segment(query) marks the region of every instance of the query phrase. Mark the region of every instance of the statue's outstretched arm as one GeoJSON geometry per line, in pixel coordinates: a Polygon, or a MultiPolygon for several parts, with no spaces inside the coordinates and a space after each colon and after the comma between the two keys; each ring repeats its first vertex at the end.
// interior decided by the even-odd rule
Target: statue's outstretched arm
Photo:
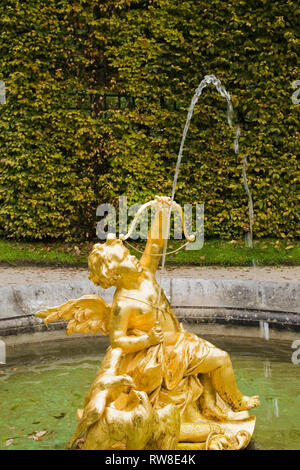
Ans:
{"type": "Polygon", "coordinates": [[[160,260],[160,256],[159,256],[162,252],[165,240],[167,236],[168,215],[171,202],[171,199],[167,197],[156,197],[157,204],[156,206],[157,210],[149,232],[145,249],[140,261],[142,267],[147,269],[155,273],[158,266],[160,260]]]}

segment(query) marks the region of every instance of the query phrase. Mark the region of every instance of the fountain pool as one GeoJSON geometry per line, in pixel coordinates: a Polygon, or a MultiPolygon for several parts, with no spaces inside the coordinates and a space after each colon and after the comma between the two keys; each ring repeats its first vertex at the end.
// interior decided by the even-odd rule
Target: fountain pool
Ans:
{"type": "MultiPolygon", "coordinates": [[[[22,353],[27,347],[19,347],[19,352],[6,366],[1,366],[0,381],[0,449],[31,449],[44,450],[65,449],[76,425],[75,413],[77,408],[82,407],[84,395],[88,390],[104,354],[106,344],[102,341],[97,342],[95,337],[77,337],[68,342],[68,348],[61,347],[65,340],[52,341],[51,350],[45,348],[44,342],[38,343],[34,355],[25,357],[22,353]]],[[[229,352],[240,388],[250,394],[259,393],[262,406],[250,412],[258,417],[254,436],[256,447],[267,450],[276,449],[281,450],[298,449],[300,444],[300,366],[292,363],[291,358],[293,351],[289,342],[267,341],[260,339],[238,338],[217,336],[211,337],[206,335],[206,339],[229,352]]]]}

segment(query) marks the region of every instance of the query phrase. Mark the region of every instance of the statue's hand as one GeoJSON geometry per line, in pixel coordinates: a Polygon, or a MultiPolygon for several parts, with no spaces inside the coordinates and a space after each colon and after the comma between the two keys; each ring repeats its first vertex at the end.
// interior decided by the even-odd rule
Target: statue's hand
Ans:
{"type": "Polygon", "coordinates": [[[172,201],[170,197],[159,196],[155,196],[155,201],[160,209],[168,209],[171,205],[172,201]]]}
{"type": "Polygon", "coordinates": [[[106,375],[102,376],[100,380],[97,383],[97,388],[100,390],[109,390],[113,387],[118,386],[130,386],[134,388],[135,386],[132,378],[128,375],[124,374],[125,375],[106,375]]]}
{"type": "Polygon", "coordinates": [[[156,322],[149,335],[149,339],[150,345],[155,345],[163,342],[164,338],[164,335],[159,323],[160,322],[156,322]]]}

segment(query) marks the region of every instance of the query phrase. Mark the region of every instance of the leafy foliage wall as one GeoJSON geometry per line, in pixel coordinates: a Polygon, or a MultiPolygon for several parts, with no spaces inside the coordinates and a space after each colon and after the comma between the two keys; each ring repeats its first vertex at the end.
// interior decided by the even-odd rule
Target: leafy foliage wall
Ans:
{"type": "Polygon", "coordinates": [[[296,236],[298,210],[296,189],[299,146],[299,107],[292,102],[292,82],[299,78],[299,14],[293,1],[257,0],[213,0],[205,1],[183,0],[72,0],[2,0],[0,7],[0,79],[6,82],[7,104],[0,106],[0,235],[7,237],[34,239],[56,238],[75,239],[95,235],[96,206],[103,202],[117,202],[118,195],[127,194],[129,204],[143,202],[157,194],[170,195],[177,154],[188,107],[195,89],[205,74],[215,74],[231,94],[236,112],[236,121],[242,126],[241,155],[237,158],[233,151],[233,133],[226,121],[226,104],[212,87],[206,88],[195,110],[185,147],[176,195],[178,202],[205,203],[205,236],[238,237],[248,230],[247,197],[243,188],[241,165],[242,155],[247,155],[249,184],[253,194],[255,217],[254,236],[296,236]]]}

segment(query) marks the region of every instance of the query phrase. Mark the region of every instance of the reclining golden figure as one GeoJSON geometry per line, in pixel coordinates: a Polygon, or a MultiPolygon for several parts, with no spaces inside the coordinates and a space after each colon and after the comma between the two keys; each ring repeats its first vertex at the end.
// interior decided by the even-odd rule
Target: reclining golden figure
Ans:
{"type": "Polygon", "coordinates": [[[140,261],[130,253],[121,240],[110,234],[104,244],[95,244],[88,260],[91,282],[104,288],[116,286],[112,305],[108,305],[100,296],[89,295],[37,313],[47,323],[59,320],[68,320],[67,335],[77,332],[94,334],[100,332],[110,337],[110,345],[94,381],[85,398],[83,410],[77,410],[78,425],[69,445],[85,449],[244,449],[250,442],[255,427],[255,416],[249,417],[247,410],[259,405],[258,396],[249,397],[242,394],[237,385],[229,355],[205,340],[185,330],[179,322],[163,292],[159,295],[160,288],[155,276],[166,236],[165,225],[171,203],[169,198],[156,197],[157,212],[148,236],[146,247],[140,261]]]}

